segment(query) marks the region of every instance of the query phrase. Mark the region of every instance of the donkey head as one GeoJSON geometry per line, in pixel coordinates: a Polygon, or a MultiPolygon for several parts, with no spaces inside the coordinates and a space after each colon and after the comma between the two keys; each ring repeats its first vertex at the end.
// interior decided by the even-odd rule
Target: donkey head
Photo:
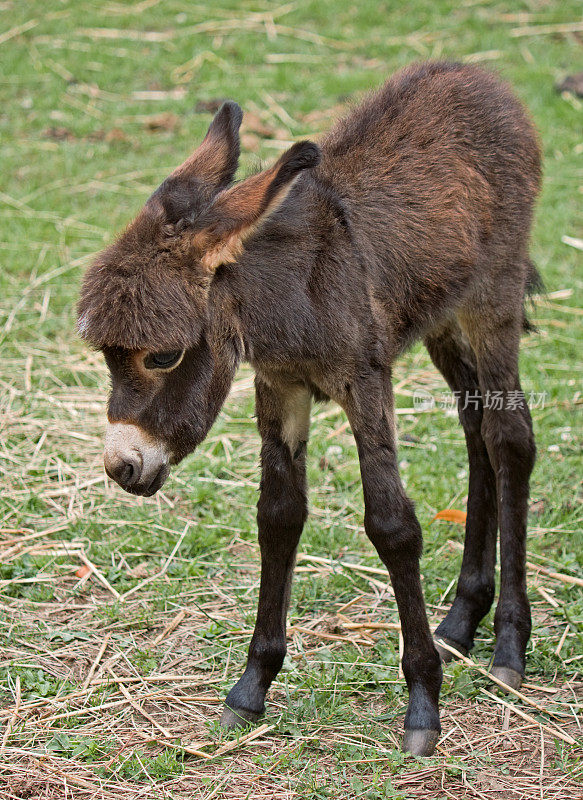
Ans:
{"type": "Polygon", "coordinates": [[[319,149],[309,141],[295,144],[270,168],[231,186],[238,162],[241,110],[236,103],[225,103],[216,115],[200,147],[163,182],[119,239],[100,254],[85,275],[78,307],[78,331],[85,341],[103,351],[112,379],[104,457],[106,472],[127,491],[148,496],[156,493],[168,476],[171,464],[177,463],[203,440],[223,404],[242,353],[241,337],[235,316],[225,302],[218,304],[210,300],[215,272],[223,264],[236,262],[247,242],[281,204],[300,172],[319,163],[319,149]]]}

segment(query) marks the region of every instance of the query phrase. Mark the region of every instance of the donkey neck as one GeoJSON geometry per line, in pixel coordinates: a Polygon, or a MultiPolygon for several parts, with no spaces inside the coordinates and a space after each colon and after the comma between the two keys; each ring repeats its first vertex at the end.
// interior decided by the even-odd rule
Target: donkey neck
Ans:
{"type": "Polygon", "coordinates": [[[321,316],[318,307],[322,292],[313,286],[322,269],[347,239],[347,224],[340,207],[335,207],[330,188],[312,176],[304,175],[297,182],[282,205],[248,242],[244,253],[235,264],[224,265],[215,277],[211,299],[215,308],[228,309],[244,343],[245,359],[256,367],[274,367],[285,370],[322,357],[323,350],[321,316]]]}

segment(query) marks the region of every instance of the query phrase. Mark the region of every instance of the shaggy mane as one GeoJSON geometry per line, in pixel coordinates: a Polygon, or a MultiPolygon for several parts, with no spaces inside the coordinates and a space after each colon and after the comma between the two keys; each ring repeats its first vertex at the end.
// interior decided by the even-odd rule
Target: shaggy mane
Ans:
{"type": "Polygon", "coordinates": [[[198,340],[205,313],[201,300],[201,278],[185,259],[176,259],[174,254],[159,247],[159,231],[151,219],[141,217],[132,224],[117,242],[103,252],[86,272],[82,285],[78,307],[78,330],[81,337],[95,348],[118,347],[134,350],[164,351],[189,347],[198,340]]]}

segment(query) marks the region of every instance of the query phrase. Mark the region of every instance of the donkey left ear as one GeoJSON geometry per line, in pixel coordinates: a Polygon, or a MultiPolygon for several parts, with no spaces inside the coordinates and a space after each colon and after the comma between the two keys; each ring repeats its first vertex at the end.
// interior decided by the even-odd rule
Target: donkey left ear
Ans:
{"type": "Polygon", "coordinates": [[[172,172],[169,178],[196,178],[206,182],[217,190],[224,188],[232,181],[237,168],[240,149],[239,138],[239,130],[243,116],[242,110],[238,104],[232,101],[226,101],[220,108],[213,119],[203,141],[187,160],[172,172]]]}
{"type": "Polygon", "coordinates": [[[317,145],[309,141],[303,141],[295,144],[279,158],[273,167],[250,177],[233,187],[225,190],[218,195],[204,216],[197,221],[193,244],[201,254],[201,264],[211,273],[222,264],[235,262],[242,252],[244,241],[258,229],[264,220],[278,208],[289,192],[295,180],[303,170],[316,166],[320,160],[320,151],[317,145]]]}
{"type": "Polygon", "coordinates": [[[196,150],[178,167],[168,176],[149,198],[146,207],[150,214],[166,222],[168,233],[175,232],[177,223],[184,222],[198,214],[218,192],[227,187],[232,181],[237,169],[240,150],[239,131],[243,116],[241,108],[236,102],[226,101],[221,107],[212,121],[205,137],[196,150]]]}

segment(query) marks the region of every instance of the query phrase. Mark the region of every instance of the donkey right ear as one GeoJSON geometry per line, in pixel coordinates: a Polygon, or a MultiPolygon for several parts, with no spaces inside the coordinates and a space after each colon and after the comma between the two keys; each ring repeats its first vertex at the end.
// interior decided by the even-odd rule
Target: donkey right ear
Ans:
{"type": "Polygon", "coordinates": [[[216,114],[203,141],[187,160],[168,177],[175,178],[197,179],[209,185],[217,192],[223,189],[231,183],[237,169],[240,151],[239,130],[243,116],[243,112],[238,104],[228,100],[221,107],[216,114]]]}
{"type": "Polygon", "coordinates": [[[317,165],[320,161],[321,154],[317,145],[310,141],[299,141],[283,154],[271,168],[253,175],[218,194],[206,212],[196,220],[196,227],[192,242],[199,255],[201,266],[211,274],[222,264],[235,262],[242,251],[245,241],[256,232],[266,218],[281,205],[300,173],[317,165]]]}

